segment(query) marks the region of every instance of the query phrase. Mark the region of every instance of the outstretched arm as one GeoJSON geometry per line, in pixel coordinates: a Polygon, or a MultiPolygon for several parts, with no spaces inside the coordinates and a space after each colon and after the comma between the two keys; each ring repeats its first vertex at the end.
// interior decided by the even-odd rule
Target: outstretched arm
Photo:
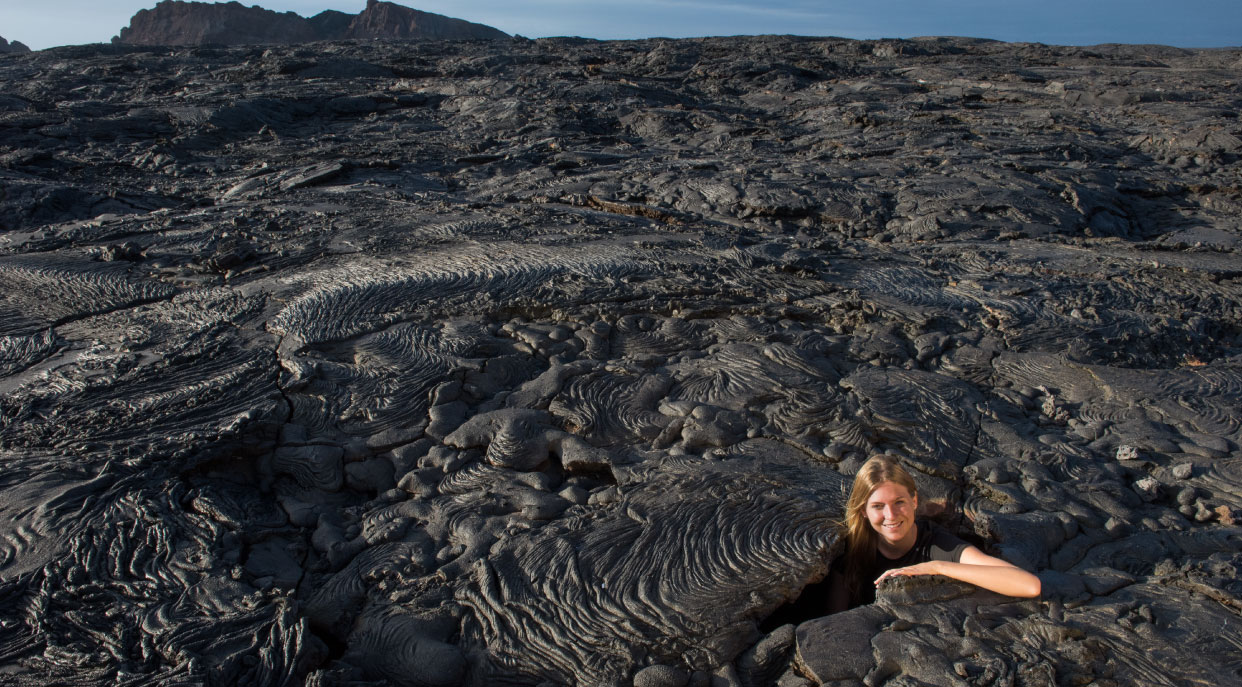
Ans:
{"type": "Polygon", "coordinates": [[[1001,559],[987,555],[974,546],[969,546],[962,552],[959,562],[930,561],[910,566],[888,570],[875,581],[876,586],[884,579],[891,576],[942,575],[1008,596],[1029,598],[1039,596],[1041,589],[1041,583],[1038,577],[1001,559]]]}

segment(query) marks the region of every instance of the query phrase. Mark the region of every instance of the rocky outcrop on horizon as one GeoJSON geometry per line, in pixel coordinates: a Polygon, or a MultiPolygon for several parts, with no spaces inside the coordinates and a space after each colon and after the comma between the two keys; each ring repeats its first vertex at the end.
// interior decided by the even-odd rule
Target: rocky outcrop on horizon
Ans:
{"type": "Polygon", "coordinates": [[[0,53],[26,53],[31,51],[29,47],[18,41],[9,42],[2,37],[0,37],[0,53]]]}
{"type": "Polygon", "coordinates": [[[410,8],[395,3],[369,0],[366,9],[354,18],[341,37],[351,39],[499,39],[510,38],[508,34],[488,26],[447,17],[410,8]]]}
{"type": "Polygon", "coordinates": [[[7,687],[153,685],[763,687],[1237,685],[1242,651],[1242,123],[1238,119],[1241,51],[1135,46],[1060,47],[951,38],[881,41],[774,37],[675,40],[346,41],[271,47],[71,46],[0,58],[0,682],[7,687]],[[1015,600],[934,577],[885,580],[874,604],[824,618],[804,592],[838,554],[844,489],[868,454],[893,454],[914,474],[924,512],[972,543],[1040,575],[1043,598],[1015,600]]]}
{"type": "Polygon", "coordinates": [[[503,32],[484,25],[417,10],[393,3],[370,0],[363,12],[355,15],[328,9],[307,19],[293,12],[280,13],[255,6],[247,7],[235,1],[226,3],[186,2],[180,0],[164,0],[153,8],[139,11],[111,42],[135,45],[202,45],[293,44],[324,40],[351,39],[497,39],[509,37],[503,32]]]}

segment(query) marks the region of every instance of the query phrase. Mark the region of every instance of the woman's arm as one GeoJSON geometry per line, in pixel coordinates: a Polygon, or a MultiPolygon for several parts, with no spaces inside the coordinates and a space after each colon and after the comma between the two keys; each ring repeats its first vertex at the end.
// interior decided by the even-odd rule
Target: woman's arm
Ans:
{"type": "Polygon", "coordinates": [[[969,546],[962,551],[959,562],[929,561],[910,566],[888,570],[875,581],[876,586],[884,579],[891,576],[909,576],[939,574],[1008,596],[1028,598],[1039,596],[1041,589],[1041,583],[1038,577],[1001,559],[985,554],[974,546],[969,546]]]}

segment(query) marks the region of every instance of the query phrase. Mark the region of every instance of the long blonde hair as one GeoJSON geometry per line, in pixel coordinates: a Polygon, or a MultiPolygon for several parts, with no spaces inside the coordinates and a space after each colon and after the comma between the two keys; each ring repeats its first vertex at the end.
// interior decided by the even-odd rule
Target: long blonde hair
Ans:
{"type": "Polygon", "coordinates": [[[862,465],[855,476],[850,495],[847,501],[844,520],[841,524],[846,541],[846,565],[845,572],[848,585],[853,593],[863,571],[874,563],[878,544],[876,532],[871,527],[865,512],[866,505],[872,493],[883,483],[892,482],[906,488],[912,497],[917,499],[918,489],[911,475],[890,455],[873,455],[862,465]]]}

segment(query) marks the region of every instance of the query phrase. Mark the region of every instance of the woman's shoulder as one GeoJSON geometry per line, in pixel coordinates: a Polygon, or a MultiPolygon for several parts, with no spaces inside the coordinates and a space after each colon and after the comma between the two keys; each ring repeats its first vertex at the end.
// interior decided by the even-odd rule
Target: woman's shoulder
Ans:
{"type": "Polygon", "coordinates": [[[925,517],[916,519],[916,524],[919,534],[918,546],[929,560],[939,560],[956,562],[960,559],[962,552],[971,545],[941,525],[925,517]]]}

